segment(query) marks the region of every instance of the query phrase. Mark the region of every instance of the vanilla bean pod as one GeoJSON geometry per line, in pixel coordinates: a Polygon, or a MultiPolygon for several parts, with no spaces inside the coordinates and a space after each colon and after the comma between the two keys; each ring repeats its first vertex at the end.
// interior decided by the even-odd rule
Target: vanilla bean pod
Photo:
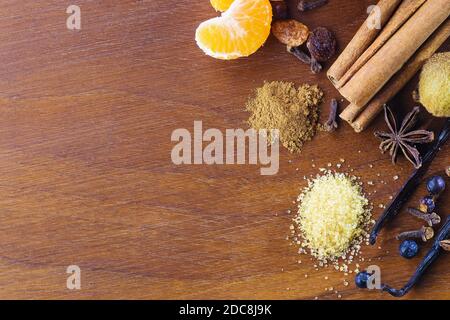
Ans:
{"type": "Polygon", "coordinates": [[[439,150],[445,143],[449,137],[450,129],[450,117],[445,122],[445,123],[437,138],[423,158],[422,165],[420,168],[416,169],[403,186],[378,220],[371,231],[370,238],[370,244],[375,244],[378,234],[386,222],[397,215],[400,209],[406,202],[416,188],[420,183],[423,176],[439,150]]]}
{"type": "Polygon", "coordinates": [[[446,222],[439,231],[435,241],[433,245],[422,261],[417,268],[414,274],[403,288],[399,289],[394,289],[387,285],[383,284],[382,286],[382,290],[387,292],[395,297],[401,297],[408,293],[412,288],[420,279],[427,269],[439,256],[444,250],[441,246],[441,242],[446,239],[450,236],[450,216],[448,216],[446,222]]]}

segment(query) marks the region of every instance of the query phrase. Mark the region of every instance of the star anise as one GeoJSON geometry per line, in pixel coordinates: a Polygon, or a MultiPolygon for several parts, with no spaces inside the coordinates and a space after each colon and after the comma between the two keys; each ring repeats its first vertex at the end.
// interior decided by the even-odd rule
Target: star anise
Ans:
{"type": "Polygon", "coordinates": [[[392,161],[395,165],[398,154],[401,150],[407,159],[413,164],[416,169],[422,167],[422,160],[420,154],[415,145],[418,144],[431,143],[434,139],[434,133],[426,130],[417,130],[411,131],[417,122],[417,116],[420,110],[418,106],[414,107],[412,111],[406,115],[406,116],[403,120],[399,130],[397,128],[397,122],[392,112],[389,107],[385,105],[384,107],[385,115],[385,120],[390,131],[391,132],[375,132],[375,136],[381,139],[380,149],[384,154],[387,150],[392,158],[392,161]]]}

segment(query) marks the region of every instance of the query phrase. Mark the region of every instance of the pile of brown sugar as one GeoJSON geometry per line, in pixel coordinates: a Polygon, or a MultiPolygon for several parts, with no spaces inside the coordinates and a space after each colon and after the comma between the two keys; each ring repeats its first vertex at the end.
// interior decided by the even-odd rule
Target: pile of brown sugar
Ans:
{"type": "Polygon", "coordinates": [[[290,82],[272,81],[274,82],[265,82],[263,86],[256,89],[255,96],[250,99],[246,106],[246,110],[251,113],[248,123],[251,127],[257,130],[264,129],[269,130],[274,129],[278,129],[280,134],[280,143],[293,153],[300,152],[305,142],[311,140],[316,133],[319,119],[319,111],[318,107],[322,101],[323,93],[321,89],[316,85],[303,84],[296,88],[294,84],[290,82]]]}

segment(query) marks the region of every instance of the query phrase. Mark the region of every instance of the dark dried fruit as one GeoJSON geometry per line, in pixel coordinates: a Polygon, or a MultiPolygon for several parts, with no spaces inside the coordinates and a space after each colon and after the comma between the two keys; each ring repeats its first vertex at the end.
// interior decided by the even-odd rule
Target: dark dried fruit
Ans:
{"type": "Polygon", "coordinates": [[[272,32],[275,37],[282,43],[290,47],[296,47],[302,45],[308,39],[309,31],[308,27],[301,23],[295,20],[291,19],[285,20],[279,20],[274,22],[272,26],[272,32]]]}
{"type": "Polygon", "coordinates": [[[318,27],[312,31],[307,43],[307,46],[311,54],[317,61],[324,62],[330,59],[336,52],[336,39],[333,33],[327,29],[323,27],[318,27]]]}
{"type": "Polygon", "coordinates": [[[443,177],[439,176],[432,176],[427,182],[426,186],[429,193],[433,195],[439,195],[445,190],[446,184],[445,180],[443,177]]]}
{"type": "Polygon", "coordinates": [[[301,0],[298,5],[298,10],[302,12],[309,11],[320,7],[326,4],[327,4],[328,0],[301,0]]]}
{"type": "Polygon", "coordinates": [[[401,244],[399,248],[400,255],[405,258],[407,259],[411,259],[417,255],[419,251],[420,248],[416,241],[412,240],[404,240],[401,244]]]}
{"type": "Polygon", "coordinates": [[[283,0],[273,1],[271,0],[270,2],[272,6],[273,18],[274,20],[287,19],[289,16],[288,8],[286,2],[283,0]]]}
{"type": "Polygon", "coordinates": [[[363,272],[359,272],[355,277],[355,282],[356,286],[362,289],[368,288],[367,287],[367,283],[371,275],[366,271],[361,271],[363,272]]]}

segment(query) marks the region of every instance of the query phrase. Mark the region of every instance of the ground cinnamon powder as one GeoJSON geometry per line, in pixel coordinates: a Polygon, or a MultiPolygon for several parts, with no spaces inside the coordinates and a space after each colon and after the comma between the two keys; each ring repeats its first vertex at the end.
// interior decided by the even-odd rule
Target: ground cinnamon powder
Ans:
{"type": "Polygon", "coordinates": [[[280,143],[293,153],[300,152],[304,143],[312,139],[317,130],[319,115],[318,105],[322,102],[323,92],[317,85],[312,85],[304,84],[296,88],[294,84],[290,82],[273,81],[275,82],[265,82],[263,86],[256,89],[255,95],[247,103],[246,108],[251,114],[248,120],[248,124],[253,128],[258,130],[263,129],[278,129],[280,133],[280,143]]]}

